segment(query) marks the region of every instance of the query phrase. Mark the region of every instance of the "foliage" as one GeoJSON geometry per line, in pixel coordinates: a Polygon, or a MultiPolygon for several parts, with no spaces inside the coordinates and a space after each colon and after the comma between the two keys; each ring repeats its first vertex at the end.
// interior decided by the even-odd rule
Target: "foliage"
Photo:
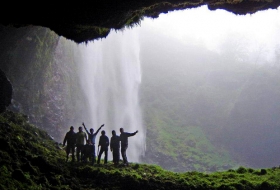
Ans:
{"type": "Polygon", "coordinates": [[[207,137],[200,126],[194,126],[174,125],[175,122],[162,115],[158,115],[154,114],[148,114],[152,117],[147,127],[147,143],[148,145],[145,156],[142,160],[147,163],[155,163],[160,165],[166,169],[178,172],[186,171],[210,171],[225,170],[234,166],[236,163],[232,161],[226,150],[224,150],[221,146],[218,148],[213,145],[207,137]]]}
{"type": "Polygon", "coordinates": [[[105,165],[90,165],[86,163],[65,162],[65,153],[58,143],[52,140],[46,132],[30,124],[26,116],[8,111],[0,115],[0,141],[2,145],[0,152],[0,189],[32,189],[36,190],[51,189],[61,190],[84,189],[203,189],[264,189],[268,188],[273,189],[280,189],[280,184],[279,180],[280,174],[280,168],[270,168],[259,170],[241,167],[235,170],[232,169],[224,172],[204,173],[194,171],[190,172],[177,173],[165,170],[156,165],[132,163],[128,166],[114,166],[111,161],[105,165]]]}
{"type": "Polygon", "coordinates": [[[141,47],[142,83],[140,91],[141,103],[143,109],[144,123],[147,128],[146,156],[142,159],[146,162],[158,164],[167,169],[175,171],[187,170],[210,171],[225,170],[240,165],[257,168],[274,166],[279,164],[279,150],[280,143],[279,134],[280,130],[278,113],[280,112],[280,90],[279,64],[265,63],[258,65],[246,57],[244,46],[237,46],[241,43],[235,38],[229,38],[234,42],[226,43],[219,53],[214,52],[200,46],[192,45],[192,38],[185,44],[155,32],[155,34],[143,35],[141,47]]]}

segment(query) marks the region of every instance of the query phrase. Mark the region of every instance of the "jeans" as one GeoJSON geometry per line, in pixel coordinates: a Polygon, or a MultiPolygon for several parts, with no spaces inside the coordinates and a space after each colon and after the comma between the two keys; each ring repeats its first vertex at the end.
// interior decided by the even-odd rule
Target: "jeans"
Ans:
{"type": "Polygon", "coordinates": [[[82,155],[82,150],[84,146],[83,144],[77,144],[76,147],[77,145],[76,154],[78,163],[80,160],[81,162],[81,155],[82,157],[81,153],[82,155]]]}
{"type": "Polygon", "coordinates": [[[129,163],[128,162],[126,154],[126,151],[128,147],[128,145],[124,145],[126,146],[122,146],[121,149],[121,154],[123,159],[123,163],[125,164],[129,163]]]}
{"type": "Polygon", "coordinates": [[[66,150],[66,155],[67,153],[66,161],[68,161],[69,155],[71,150],[72,154],[72,161],[76,160],[75,159],[74,155],[75,151],[75,145],[74,144],[70,144],[68,145],[67,143],[66,150]]]}
{"type": "Polygon", "coordinates": [[[113,158],[113,162],[116,166],[117,165],[119,164],[120,156],[120,149],[118,148],[114,148],[112,150],[113,158]]]}
{"type": "Polygon", "coordinates": [[[95,144],[93,144],[93,148],[92,157],[92,164],[95,164],[96,160],[95,148],[95,144]]]}
{"type": "Polygon", "coordinates": [[[99,165],[101,157],[101,156],[103,152],[105,153],[104,164],[108,163],[107,162],[108,156],[108,147],[101,147],[101,149],[98,156],[98,161],[97,162],[99,165]]]}

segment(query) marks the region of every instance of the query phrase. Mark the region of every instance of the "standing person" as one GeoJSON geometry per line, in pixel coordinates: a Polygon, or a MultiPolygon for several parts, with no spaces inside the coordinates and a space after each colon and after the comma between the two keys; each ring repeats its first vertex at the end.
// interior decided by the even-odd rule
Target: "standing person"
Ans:
{"type": "Polygon", "coordinates": [[[117,135],[116,134],[115,130],[112,130],[112,136],[110,142],[110,150],[112,151],[113,157],[113,161],[114,165],[118,165],[119,164],[120,156],[120,137],[117,135]]]}
{"type": "Polygon", "coordinates": [[[93,148],[92,155],[92,159],[91,157],[92,161],[92,164],[95,164],[96,159],[95,148],[95,140],[98,133],[104,125],[104,124],[101,125],[95,133],[94,132],[93,134],[94,130],[93,128],[90,128],[90,132],[88,131],[84,123],[81,124],[85,127],[84,128],[88,135],[88,138],[91,142],[93,148]]]}
{"type": "Polygon", "coordinates": [[[97,164],[101,164],[100,163],[101,156],[103,152],[105,153],[104,162],[104,164],[107,164],[108,153],[109,139],[105,134],[105,131],[103,130],[102,129],[101,134],[99,141],[99,145],[97,146],[101,146],[101,147],[100,151],[98,155],[98,159],[97,164]]]}
{"type": "Polygon", "coordinates": [[[89,161],[91,161],[93,148],[91,147],[94,145],[92,145],[90,140],[88,139],[86,143],[86,145],[84,145],[84,147],[82,151],[82,156],[83,154],[82,160],[86,163],[89,161]]]}
{"type": "Polygon", "coordinates": [[[81,162],[82,155],[82,151],[84,147],[85,143],[86,140],[87,142],[87,137],[85,132],[83,132],[83,128],[81,126],[78,128],[79,130],[76,134],[76,148],[77,146],[76,153],[78,163],[80,160],[81,162]]]}
{"type": "Polygon", "coordinates": [[[127,161],[126,151],[128,147],[128,137],[134,136],[137,132],[138,134],[138,130],[133,133],[124,132],[124,129],[122,128],[120,128],[120,131],[121,135],[120,133],[121,149],[121,154],[123,159],[123,163],[124,165],[128,165],[128,159],[127,161]]]}
{"type": "Polygon", "coordinates": [[[76,133],[74,132],[74,128],[75,127],[71,126],[69,131],[67,132],[63,141],[63,148],[67,142],[66,151],[66,161],[67,163],[69,156],[71,150],[72,156],[72,162],[75,161],[75,157],[74,154],[75,150],[76,138],[76,133]]]}

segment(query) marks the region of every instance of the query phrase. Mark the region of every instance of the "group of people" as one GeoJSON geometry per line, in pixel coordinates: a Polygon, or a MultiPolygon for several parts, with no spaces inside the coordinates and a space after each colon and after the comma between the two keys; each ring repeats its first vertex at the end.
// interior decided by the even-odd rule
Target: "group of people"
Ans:
{"type": "MultiPolygon", "coordinates": [[[[78,132],[74,132],[74,128],[75,127],[71,126],[69,131],[67,132],[63,141],[63,148],[66,144],[66,162],[69,158],[70,152],[72,153],[72,161],[75,161],[75,151],[76,153],[76,157],[78,162],[90,162],[95,165],[96,159],[95,140],[98,133],[104,125],[103,123],[94,134],[94,128],[90,128],[90,131],[88,131],[84,123],[82,123],[83,126],[78,127],[78,132]],[[82,131],[84,126],[86,132],[82,131]]],[[[124,132],[124,128],[120,128],[120,135],[118,136],[115,130],[112,130],[112,136],[110,140],[106,135],[106,133],[103,129],[101,132],[101,135],[99,139],[98,148],[98,155],[97,164],[100,164],[101,157],[104,152],[104,164],[107,164],[108,160],[108,152],[109,146],[113,156],[113,161],[114,165],[118,165],[120,162],[120,151],[121,153],[124,166],[129,164],[128,163],[126,152],[128,147],[128,137],[134,136],[138,131],[138,130],[133,133],[124,132]],[[99,150],[100,147],[100,152],[99,150]]]]}

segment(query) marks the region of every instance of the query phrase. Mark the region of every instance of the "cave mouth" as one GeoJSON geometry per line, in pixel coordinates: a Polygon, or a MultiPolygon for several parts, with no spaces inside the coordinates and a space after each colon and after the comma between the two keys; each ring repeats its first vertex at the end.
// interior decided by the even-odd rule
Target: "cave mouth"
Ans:
{"type": "MultiPolygon", "coordinates": [[[[175,103],[178,109],[178,114],[170,113],[170,115],[164,116],[163,121],[169,120],[165,118],[172,118],[176,114],[176,119],[180,119],[185,122],[185,121],[189,122],[188,125],[198,125],[198,121],[202,122],[210,121],[206,123],[208,123],[210,127],[206,129],[210,129],[218,124],[208,119],[208,115],[209,116],[216,111],[208,111],[211,110],[216,110],[221,108],[224,104],[223,101],[227,101],[218,95],[216,91],[211,91],[215,86],[222,87],[221,94],[225,88],[234,88],[240,80],[247,77],[242,75],[246,70],[238,70],[238,74],[240,74],[238,80],[234,77],[226,79],[230,82],[230,85],[224,83],[224,77],[228,77],[232,76],[231,69],[242,68],[239,66],[247,62],[253,63],[256,70],[261,70],[260,74],[254,73],[251,69],[250,71],[254,74],[252,78],[256,77],[267,76],[260,68],[265,63],[271,63],[271,67],[275,65],[277,60],[277,56],[279,56],[279,52],[277,53],[278,48],[276,47],[278,46],[275,35],[280,33],[278,32],[271,33],[268,35],[262,35],[271,29],[276,31],[280,27],[270,27],[269,23],[270,24],[274,22],[279,24],[279,19],[272,22],[272,18],[268,18],[263,21],[261,25],[258,19],[254,22],[260,26],[252,30],[259,32],[254,32],[246,38],[239,33],[249,26],[253,21],[241,23],[236,21],[230,23],[239,26],[234,28],[234,30],[227,28],[231,32],[226,36],[224,30],[218,27],[217,23],[211,23],[210,21],[216,20],[214,17],[206,22],[204,26],[209,26],[204,28],[201,23],[207,19],[207,17],[211,18],[211,16],[206,16],[204,17],[199,14],[193,17],[189,21],[187,27],[192,28],[192,29],[196,28],[196,30],[190,30],[187,28],[183,30],[181,29],[174,29],[173,24],[177,24],[171,21],[163,26],[158,26],[157,22],[163,22],[160,17],[166,17],[167,19],[173,15],[178,14],[180,19],[180,14],[182,14],[182,11],[178,11],[168,14],[162,14],[156,20],[150,19],[145,20],[138,26],[136,26],[131,29],[127,29],[122,32],[118,30],[116,32],[123,36],[129,30],[138,32],[140,44],[143,48],[140,52],[140,56],[143,56],[141,62],[142,60],[145,64],[142,69],[146,69],[142,73],[142,79],[141,83],[143,87],[148,86],[151,84],[155,84],[155,86],[150,89],[157,88],[161,85],[158,84],[164,84],[163,80],[169,85],[167,89],[171,89],[170,92],[174,92],[174,90],[177,84],[181,84],[182,85],[180,89],[187,89],[188,85],[181,82],[192,81],[197,77],[200,76],[203,78],[196,78],[195,83],[197,85],[202,85],[195,93],[196,96],[191,96],[194,98],[199,98],[204,101],[195,101],[197,104],[192,103],[191,111],[195,114],[203,114],[203,119],[196,117],[193,120],[191,117],[187,117],[190,113],[183,115],[179,115],[185,111],[186,111],[187,106],[183,107],[178,107],[180,105],[184,106],[183,101],[175,103]],[[219,62],[220,66],[219,69],[211,67],[212,63],[217,63],[217,61],[210,62],[211,64],[206,64],[207,58],[206,54],[214,57],[218,55],[220,56],[219,62]],[[248,42],[253,41],[260,33],[262,38],[260,39],[261,43],[254,45],[248,45],[248,42]],[[235,66],[236,68],[222,64],[229,60],[234,60],[235,66]],[[203,92],[207,92],[209,90],[217,97],[210,97],[205,96],[203,92]],[[274,48],[266,49],[268,48],[267,41],[274,43],[274,48]],[[217,104],[210,101],[211,100],[216,98],[220,98],[217,104]],[[191,63],[198,63],[196,64],[189,64],[187,69],[183,66],[186,62],[191,63]],[[220,29],[220,32],[211,31],[211,27],[220,29]],[[183,77],[186,76],[193,76],[185,80],[175,77],[183,77]],[[216,42],[220,40],[224,40],[217,45],[213,45],[212,41],[216,42]],[[202,31],[209,33],[210,37],[204,36],[202,31]],[[208,85],[203,86],[202,80],[207,79],[206,83],[208,85]],[[251,55],[255,56],[248,56],[248,51],[246,50],[250,50],[251,55]],[[263,37],[265,36],[270,36],[269,40],[263,37]],[[211,107],[214,105],[220,105],[221,107],[211,107]],[[193,23],[194,20],[200,20],[202,21],[193,23]],[[170,63],[174,63],[174,60],[176,60],[176,64],[170,65],[170,63]],[[174,36],[175,32],[182,32],[175,35],[174,36]],[[193,55],[197,55],[199,57],[194,58],[193,55]],[[221,72],[224,68],[227,72],[221,72]],[[173,85],[171,85],[170,81],[174,81],[173,85]],[[167,30],[167,28],[171,28],[174,30],[167,30]],[[191,36],[184,36],[185,33],[191,36]],[[160,30],[156,27],[161,27],[160,30]],[[166,61],[166,65],[160,63],[165,63],[166,61]],[[265,22],[269,20],[271,22],[265,22]],[[156,50],[162,50],[160,51],[154,51],[156,50]],[[165,55],[171,55],[166,57],[165,55]],[[183,55],[189,55],[185,57],[183,55]],[[152,78],[156,76],[158,78],[152,78]],[[239,27],[240,31],[237,30],[239,27]],[[207,101],[211,102],[208,104],[207,101]],[[166,76],[162,78],[161,76],[166,76]],[[156,79],[155,81],[152,79],[156,79]],[[204,109],[197,109],[202,108],[204,109]],[[210,103],[214,104],[212,105],[210,103]]],[[[215,115],[216,119],[220,122],[219,118],[225,113],[228,114],[232,114],[236,120],[242,119],[245,120],[242,116],[248,114],[251,118],[255,115],[262,116],[263,112],[259,111],[258,113],[256,110],[262,110],[266,111],[272,108],[271,102],[267,102],[258,104],[254,104],[254,102],[251,102],[255,109],[254,111],[244,109],[247,107],[242,107],[243,103],[245,105],[247,98],[237,100],[236,108],[233,112],[229,112],[230,108],[235,106],[229,107],[229,109],[225,109],[225,112],[218,112],[222,115],[219,116],[215,115]],[[265,109],[259,109],[261,108],[267,108],[265,109]]],[[[169,100],[173,100],[172,97],[178,97],[178,94],[172,96],[168,93],[165,98],[165,93],[158,94],[154,91],[147,100],[146,105],[152,105],[161,110],[167,110],[175,105],[171,104],[162,105],[159,103],[169,100]],[[151,98],[159,101],[155,102],[149,102],[150,98],[151,98]],[[163,101],[158,100],[162,97],[164,97],[163,101]]],[[[243,93],[249,97],[254,97],[258,100],[272,100],[277,93],[268,88],[266,92],[271,92],[271,94],[261,91],[261,97],[255,97],[254,94],[260,93],[257,87],[257,83],[261,81],[270,81],[265,77],[254,81],[250,81],[254,86],[249,90],[243,93]]],[[[39,35],[35,34],[36,35],[29,34],[21,39],[23,40],[15,40],[17,47],[27,47],[25,42],[32,44],[31,43],[38,39],[41,40],[45,38],[43,36],[47,33],[41,32],[43,33],[39,35]]],[[[258,150],[254,145],[249,149],[253,151],[248,154],[248,159],[254,158],[257,167],[259,163],[263,164],[258,158],[262,159],[258,150]],[[254,152],[258,152],[258,155],[255,155],[254,152]]],[[[12,61],[18,61],[15,64],[20,71],[20,66],[18,63],[24,64],[21,56],[27,53],[31,58],[33,55],[28,54],[28,50],[23,53],[21,52],[18,57],[15,55],[12,61]]],[[[253,14],[252,16],[248,15],[242,15],[237,16],[233,14],[229,13],[230,17],[239,18],[243,18],[247,19],[249,17],[254,17],[263,14],[269,11],[263,11],[253,14]]],[[[251,140],[255,140],[254,138],[250,139],[249,136],[243,136],[239,134],[235,134],[242,143],[250,145],[251,140]],[[242,141],[244,139],[248,140],[246,142],[242,141]]],[[[267,151],[265,155],[271,155],[278,142],[276,139],[276,143],[269,150],[270,141],[266,141],[265,147],[262,149],[267,151]]],[[[60,74],[54,77],[52,82],[53,85],[57,84],[57,88],[60,81],[58,82],[55,80],[59,80],[64,77],[60,74]]],[[[158,151],[156,155],[149,155],[149,159],[155,159],[159,164],[161,160],[157,160],[162,152],[158,151]]],[[[73,76],[69,77],[72,83],[76,84],[74,76],[76,75],[70,72],[72,71],[64,65],[66,70],[69,72],[69,75],[73,74],[73,76]]],[[[261,140],[265,137],[273,134],[266,133],[266,135],[261,136],[258,134],[264,134],[262,130],[258,129],[257,131],[257,135],[261,140]]],[[[68,56],[72,58],[73,55],[67,51],[66,53],[62,51],[57,51],[58,57],[62,57],[63,53],[68,56]]],[[[186,97],[190,97],[187,90],[181,92],[179,98],[183,99],[186,97]]],[[[57,61],[57,65],[70,62],[72,62],[65,58],[65,60],[62,59],[57,61]]],[[[277,118],[273,118],[269,124],[272,129],[275,125],[273,124],[278,122],[277,118]]],[[[256,123],[249,123],[248,126],[253,124],[261,128],[260,123],[263,124],[261,121],[256,119],[256,123]]],[[[216,129],[214,130],[210,130],[209,134],[215,132],[218,134],[212,134],[213,136],[219,134],[221,130],[216,129]]],[[[77,104],[72,107],[78,110],[82,113],[83,109],[77,104]]],[[[46,66],[50,63],[46,58],[46,62],[42,61],[42,65],[37,64],[36,66],[39,67],[46,64],[46,66]]],[[[64,40],[67,38],[63,38],[62,44],[66,42],[71,42],[71,46],[77,42],[75,42],[68,40],[64,40]]],[[[151,130],[146,133],[154,136],[156,127],[151,130]]],[[[149,117],[157,118],[161,116],[160,114],[155,116],[150,113],[154,112],[146,112],[150,114],[149,117]]],[[[238,151],[242,153],[246,153],[246,149],[238,147],[238,151]]],[[[188,145],[195,146],[194,141],[187,141],[188,145]]],[[[198,147],[200,147],[207,150],[207,144],[203,144],[198,147]]],[[[217,10],[209,12],[215,14],[219,12],[226,12],[224,11],[217,10]]],[[[224,21],[224,26],[228,26],[229,18],[224,21]]],[[[168,167],[170,159],[166,159],[167,163],[161,163],[168,167]]],[[[170,93],[165,91],[164,92],[165,88],[156,90],[160,92],[170,93]]],[[[237,146],[234,141],[231,141],[229,145],[233,146],[237,146]]],[[[36,87],[36,83],[31,83],[30,88],[36,87]]],[[[230,133],[234,133],[235,131],[231,131],[231,129],[227,129],[226,132],[230,133]]],[[[192,9],[190,10],[186,10],[187,14],[197,9],[192,9]]],[[[36,94],[36,97],[42,98],[41,94],[36,94]]],[[[279,16],[271,16],[275,19],[280,18],[279,16]]],[[[67,129],[68,129],[68,124],[66,125],[61,125],[67,129]]],[[[94,43],[98,40],[94,40],[87,43],[94,43]]],[[[260,83],[264,86],[270,86],[265,83],[260,83]]],[[[167,155],[161,155],[170,158],[173,156],[167,155]]],[[[227,16],[220,16],[217,18],[221,19],[227,16]]],[[[229,125],[233,125],[232,121],[228,121],[229,125]]],[[[109,48],[114,47],[109,45],[108,48],[104,48],[105,50],[109,48]]],[[[37,105],[29,109],[36,109],[37,105]]],[[[244,128],[246,133],[250,129],[244,128]]],[[[81,119],[79,119],[79,123],[80,124],[76,123],[77,125],[81,124],[81,119]]],[[[265,121],[270,122],[266,119],[260,117],[265,121]]],[[[192,132],[197,133],[196,129],[191,128],[195,131],[192,132]]],[[[176,129],[179,134],[181,129],[176,129]]],[[[178,22],[180,26],[185,24],[178,22]]],[[[238,124],[241,129],[242,124],[238,123],[238,124]]],[[[164,131],[166,135],[170,131],[164,131]]],[[[154,147],[149,144],[148,148],[154,147]]],[[[164,144],[162,145],[168,147],[168,144],[164,144]]],[[[54,34],[53,38],[58,38],[54,34]]],[[[40,76],[45,76],[43,72],[40,76]]],[[[234,96],[238,97],[238,92],[234,96]]],[[[108,130],[106,134],[111,134],[108,130]]],[[[265,157],[265,159],[270,159],[272,158],[265,157]]],[[[103,39],[99,41],[104,41],[107,39],[103,39]]],[[[189,103],[192,100],[187,99],[189,103]]],[[[153,136],[149,136],[148,138],[153,138],[153,136]]],[[[232,139],[232,136],[229,136],[229,139],[232,139]]],[[[46,44],[49,45],[57,45],[55,44],[46,44]]],[[[205,9],[205,7],[201,7],[201,9],[205,9]]],[[[223,23],[223,19],[219,21],[223,23]]],[[[41,71],[40,67],[37,71],[41,71]]],[[[55,69],[51,70],[55,73],[55,69]]],[[[166,124],[162,126],[170,126],[166,124]]],[[[147,151],[151,152],[151,148],[147,151]]],[[[198,7],[197,11],[201,10],[198,7]]],[[[52,73],[48,73],[49,75],[54,74],[52,73]]],[[[24,81],[24,76],[21,80],[24,81]]],[[[35,73],[39,76],[41,74],[35,73]]],[[[59,125],[55,125],[54,128],[58,126],[59,125]]],[[[39,32],[42,29],[38,29],[39,32]]],[[[279,100],[274,102],[280,102],[279,100]]],[[[59,109],[60,112],[63,109],[59,109]]],[[[57,131],[51,131],[54,133],[57,131]]],[[[254,144],[260,146],[260,144],[254,144]]],[[[186,159],[183,156],[182,159],[186,159]]],[[[2,59],[5,60],[12,60],[6,59],[2,59]]],[[[27,102],[28,98],[25,99],[27,102]]],[[[179,90],[177,88],[175,91],[179,90]]],[[[247,99],[250,101],[250,98],[247,99]]],[[[136,47],[132,47],[132,49],[136,47]]],[[[51,93],[47,95],[51,95],[51,93]]],[[[165,128],[162,130],[166,130],[165,128]]]]}
{"type": "MultiPolygon", "coordinates": [[[[11,16],[7,17],[6,13],[2,12],[1,18],[5,18],[0,23],[6,26],[22,27],[35,26],[45,27],[50,29],[60,36],[62,36],[77,43],[86,42],[106,37],[109,33],[111,29],[119,30],[128,27],[133,27],[139,24],[143,18],[158,18],[160,14],[181,10],[186,10],[198,8],[205,5],[210,10],[217,10],[221,9],[238,15],[253,14],[263,10],[276,9],[280,6],[280,1],[263,0],[265,1],[253,0],[247,1],[233,0],[225,1],[215,0],[207,1],[180,0],[169,2],[160,0],[152,1],[139,1],[129,0],[116,2],[112,0],[104,0],[106,1],[91,2],[91,6],[83,2],[76,4],[69,3],[61,5],[45,4],[43,9],[38,5],[31,5],[24,3],[17,4],[21,7],[14,15],[21,15],[19,16],[11,16]],[[26,14],[27,11],[33,14],[26,14]]],[[[14,7],[14,5],[6,1],[6,7],[14,7]]],[[[13,10],[8,10],[11,14],[16,12],[13,10]]]]}

